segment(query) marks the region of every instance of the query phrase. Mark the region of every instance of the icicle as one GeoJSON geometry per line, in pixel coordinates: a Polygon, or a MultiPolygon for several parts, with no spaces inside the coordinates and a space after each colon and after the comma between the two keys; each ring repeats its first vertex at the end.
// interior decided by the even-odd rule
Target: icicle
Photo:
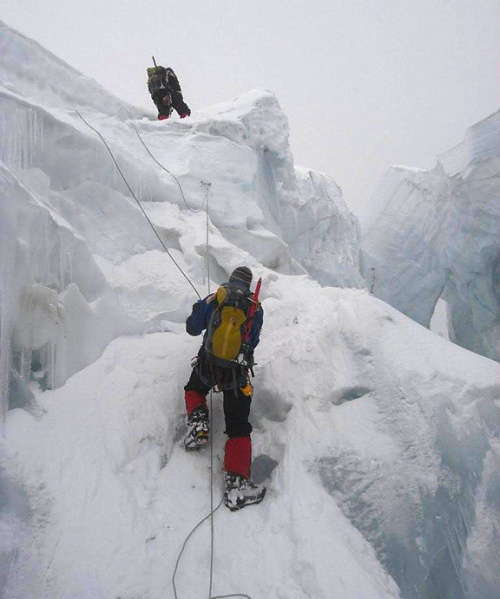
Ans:
{"type": "Polygon", "coordinates": [[[7,292],[8,287],[3,275],[0,277],[0,426],[3,435],[8,407],[9,397],[9,380],[12,357],[12,325],[7,292]]]}
{"type": "Polygon", "coordinates": [[[10,142],[9,135],[9,128],[7,125],[7,117],[6,113],[3,109],[0,113],[0,138],[5,141],[0,146],[0,157],[3,163],[7,164],[7,158],[6,154],[7,152],[7,148],[10,142]]]}
{"type": "Polygon", "coordinates": [[[65,289],[66,284],[65,279],[65,265],[64,236],[61,236],[60,240],[58,256],[59,260],[58,279],[58,293],[65,289]]]}
{"type": "Polygon", "coordinates": [[[29,348],[25,348],[21,350],[20,365],[20,374],[22,378],[25,382],[29,382],[31,375],[32,348],[31,345],[29,348]]]}
{"type": "Polygon", "coordinates": [[[28,161],[30,169],[33,165],[34,160],[35,142],[35,130],[34,132],[35,124],[34,126],[35,118],[35,110],[30,110],[28,114],[29,120],[29,126],[28,124],[29,131],[28,140],[29,138],[28,147],[28,161]]]}
{"type": "Polygon", "coordinates": [[[38,128],[38,144],[42,153],[45,148],[44,139],[44,120],[40,118],[37,118],[38,128]]]}
{"type": "Polygon", "coordinates": [[[49,249],[50,245],[48,226],[47,218],[44,221],[45,244],[45,250],[43,253],[45,260],[45,271],[44,275],[47,276],[50,271],[50,253],[49,249]]]}
{"type": "Polygon", "coordinates": [[[26,167],[27,159],[27,130],[27,120],[26,115],[23,110],[20,115],[20,124],[19,128],[20,134],[20,158],[19,162],[18,169],[22,169],[26,167]]]}
{"type": "Polygon", "coordinates": [[[49,374],[48,379],[49,389],[55,389],[56,371],[56,344],[50,340],[49,345],[49,359],[48,370],[49,374]]]}
{"type": "Polygon", "coordinates": [[[15,169],[15,165],[18,152],[17,153],[18,147],[17,141],[18,137],[18,130],[16,121],[14,112],[14,117],[9,124],[11,132],[11,137],[9,145],[11,150],[7,158],[7,165],[14,169],[15,169]]]}

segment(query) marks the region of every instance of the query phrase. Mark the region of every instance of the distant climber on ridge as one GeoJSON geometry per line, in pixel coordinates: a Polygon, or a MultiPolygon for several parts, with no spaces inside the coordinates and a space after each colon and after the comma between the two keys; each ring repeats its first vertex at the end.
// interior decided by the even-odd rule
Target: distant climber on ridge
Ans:
{"type": "Polygon", "coordinates": [[[173,108],[178,112],[181,119],[191,115],[191,111],[183,99],[182,93],[179,81],[173,70],[169,67],[157,66],[147,68],[148,80],[148,90],[158,110],[158,119],[163,120],[169,118],[173,108]]]}
{"type": "Polygon", "coordinates": [[[225,446],[224,468],[225,472],[225,486],[224,503],[232,512],[248,505],[260,503],[264,497],[266,489],[260,485],[255,485],[250,479],[252,425],[248,422],[253,389],[249,379],[253,364],[253,352],[258,343],[263,322],[263,311],[258,301],[259,280],[255,293],[251,293],[252,272],[246,267],[238,267],[231,274],[228,282],[217,289],[216,293],[196,302],[186,322],[186,331],[195,337],[205,331],[202,345],[198,353],[190,378],[185,387],[185,401],[188,420],[188,428],[184,443],[186,451],[197,450],[208,442],[209,428],[209,414],[206,398],[209,391],[214,387],[223,392],[223,403],[227,440],[225,446]]]}

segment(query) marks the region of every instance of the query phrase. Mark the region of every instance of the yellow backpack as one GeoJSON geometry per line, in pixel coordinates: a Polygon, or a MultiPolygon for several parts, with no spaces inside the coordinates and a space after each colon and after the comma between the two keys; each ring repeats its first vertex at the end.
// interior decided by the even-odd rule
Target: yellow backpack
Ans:
{"type": "Polygon", "coordinates": [[[251,304],[251,293],[247,287],[237,282],[232,282],[218,288],[213,301],[217,300],[217,305],[213,311],[207,329],[207,334],[205,342],[205,348],[208,358],[218,367],[233,367],[241,351],[245,332],[245,328],[251,304]]]}

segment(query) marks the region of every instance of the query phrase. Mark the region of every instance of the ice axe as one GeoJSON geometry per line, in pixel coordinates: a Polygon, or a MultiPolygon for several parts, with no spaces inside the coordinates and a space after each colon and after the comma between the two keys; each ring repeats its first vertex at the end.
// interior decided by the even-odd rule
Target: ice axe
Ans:
{"type": "MultiPolygon", "coordinates": [[[[243,342],[246,346],[249,340],[254,318],[255,313],[258,305],[258,301],[262,280],[262,278],[259,278],[253,295],[252,302],[249,310],[245,333],[244,332],[243,342]]],[[[254,377],[253,364],[250,367],[250,372],[254,377]]]]}

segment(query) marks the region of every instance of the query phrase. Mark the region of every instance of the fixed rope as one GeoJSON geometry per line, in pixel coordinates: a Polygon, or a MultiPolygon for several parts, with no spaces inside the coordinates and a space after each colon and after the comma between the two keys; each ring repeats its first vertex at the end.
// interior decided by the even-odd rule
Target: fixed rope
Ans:
{"type": "MultiPolygon", "coordinates": [[[[222,506],[222,498],[220,502],[215,509],[211,509],[210,513],[206,515],[203,519],[198,522],[188,535],[185,540],[183,544],[180,552],[177,559],[172,577],[172,585],[175,599],[178,599],[178,596],[175,581],[176,576],[179,565],[183,554],[190,539],[196,531],[204,522],[210,518],[213,518],[213,514],[222,506]]],[[[212,571],[211,569],[209,599],[211,594],[212,576],[212,571]]],[[[213,548],[213,540],[211,544],[213,548]]]]}
{"type": "Polygon", "coordinates": [[[209,197],[212,183],[201,181],[201,185],[205,188],[205,194],[203,202],[199,208],[192,208],[189,204],[186,198],[181,184],[177,176],[160,162],[153,154],[136,127],[134,123],[130,123],[138,138],[148,154],[157,165],[174,179],[179,189],[182,198],[187,209],[193,213],[200,213],[206,205],[206,268],[208,288],[208,295],[210,295],[210,275],[209,252],[209,197]]]}
{"type": "MultiPolygon", "coordinates": [[[[208,599],[216,599],[212,597],[213,577],[214,549],[214,514],[221,506],[223,501],[223,497],[214,509],[213,480],[213,435],[210,435],[210,512],[201,520],[196,524],[185,539],[177,558],[171,581],[175,599],[178,599],[177,589],[175,581],[180,562],[189,541],[194,534],[198,529],[206,520],[210,519],[210,564],[209,587],[208,599]]],[[[206,191],[204,200],[200,208],[196,209],[191,208],[185,197],[182,187],[177,177],[168,169],[156,159],[132,122],[132,126],[145,149],[157,165],[174,178],[179,188],[183,200],[188,210],[194,213],[199,213],[206,206],[206,253],[207,295],[210,295],[209,241],[209,199],[211,183],[201,181],[202,186],[204,186],[206,191]]],[[[213,411],[213,391],[210,389],[210,408],[209,413],[211,418],[213,411]]]]}
{"type": "MultiPolygon", "coordinates": [[[[240,597],[247,599],[252,599],[249,595],[243,594],[230,594],[226,595],[212,596],[215,546],[214,514],[221,506],[223,502],[223,497],[214,509],[214,466],[213,435],[210,433],[210,512],[203,519],[198,522],[185,539],[177,559],[172,577],[172,586],[175,599],[178,599],[177,590],[175,580],[181,559],[189,541],[196,531],[206,520],[210,519],[210,557],[209,586],[208,599],[228,599],[240,597]]],[[[209,199],[211,187],[211,183],[200,181],[206,190],[205,198],[202,207],[206,204],[206,257],[207,289],[207,295],[211,294],[210,281],[209,238],[209,199]]],[[[185,198],[180,184],[176,177],[155,159],[147,147],[144,141],[140,138],[144,146],[153,158],[165,171],[170,173],[176,180],[181,190],[182,195],[188,209],[195,213],[200,211],[191,209],[185,198]]],[[[212,430],[213,398],[213,391],[211,388],[210,393],[210,408],[209,412],[210,422],[210,430],[212,430]]]]}
{"type": "MultiPolygon", "coordinates": [[[[193,208],[189,205],[187,201],[181,184],[178,178],[168,169],[164,165],[158,161],[144,141],[138,130],[132,122],[131,124],[137,135],[139,139],[149,155],[158,166],[163,170],[169,174],[176,182],[180,192],[182,198],[188,210],[194,213],[198,213],[202,211],[207,200],[207,195],[202,204],[199,208],[193,208]]],[[[212,185],[210,184],[206,184],[202,182],[203,185],[212,185]]]]}
{"type": "Polygon", "coordinates": [[[87,122],[78,110],[74,111],[88,127],[98,135],[107,149],[117,169],[130,193],[149,224],[154,233],[167,254],[195,292],[199,299],[202,298],[194,285],[170,252],[158,233],[156,229],[135,194],[124,175],[110,147],[100,132],[87,122]]]}
{"type": "MultiPolygon", "coordinates": [[[[210,562],[208,599],[226,599],[237,598],[252,599],[250,596],[243,593],[212,596],[213,581],[214,551],[215,538],[214,529],[214,514],[221,506],[223,502],[223,497],[214,509],[213,477],[214,469],[213,463],[214,459],[213,442],[213,436],[211,433],[210,438],[210,512],[194,526],[184,541],[177,559],[171,581],[175,599],[178,599],[178,595],[175,581],[182,556],[190,539],[202,524],[210,518],[210,562]]],[[[200,208],[196,209],[191,208],[186,199],[181,185],[177,177],[168,169],[157,160],[144,141],[134,124],[131,124],[142,144],[155,163],[174,178],[179,188],[181,195],[186,206],[191,212],[198,213],[206,206],[206,253],[207,295],[211,294],[210,283],[209,239],[209,200],[211,188],[211,183],[202,181],[200,182],[206,191],[204,200],[200,208]]],[[[213,412],[213,391],[211,388],[210,393],[210,408],[209,413],[211,420],[213,412]]],[[[212,429],[211,423],[210,419],[210,429],[212,429]]]]}
{"type": "MultiPolygon", "coordinates": [[[[177,559],[172,578],[172,583],[175,599],[178,599],[175,579],[183,553],[190,539],[199,527],[209,518],[211,522],[211,555],[210,562],[209,599],[226,599],[237,598],[252,599],[249,595],[243,593],[212,596],[214,551],[214,514],[221,506],[223,502],[223,497],[214,509],[213,484],[213,435],[211,435],[210,450],[210,513],[197,523],[185,539],[177,559]]],[[[194,290],[199,299],[202,299],[194,285],[171,254],[158,233],[129,184],[120,167],[111,149],[105,139],[99,131],[87,122],[77,109],[75,112],[88,127],[98,135],[104,144],[125,184],[167,254],[172,260],[194,290]]],[[[157,161],[147,146],[134,125],[132,125],[148,153],[158,165],[175,179],[187,208],[194,213],[200,212],[206,204],[206,255],[207,289],[210,296],[209,244],[209,197],[211,189],[211,183],[201,182],[206,191],[204,200],[200,209],[194,209],[190,207],[186,199],[181,185],[177,177],[157,161]]],[[[213,393],[211,389],[210,394],[210,416],[213,412],[213,393]]]]}

